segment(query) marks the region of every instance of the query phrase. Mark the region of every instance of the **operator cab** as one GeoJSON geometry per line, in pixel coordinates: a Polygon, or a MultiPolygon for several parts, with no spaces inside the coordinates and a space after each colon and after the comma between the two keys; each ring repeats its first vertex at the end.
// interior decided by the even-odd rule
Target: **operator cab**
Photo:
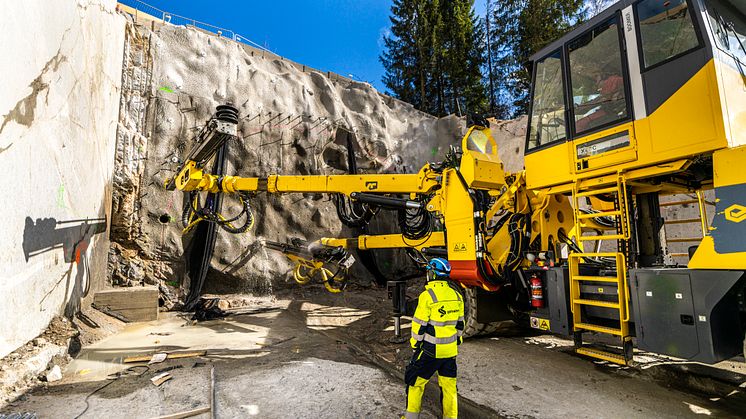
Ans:
{"type": "Polygon", "coordinates": [[[622,0],[539,52],[531,59],[533,75],[526,152],[527,183],[530,188],[559,187],[571,191],[570,185],[579,180],[621,171],[630,171],[667,162],[690,159],[689,164],[681,164],[682,177],[695,177],[684,173],[696,157],[711,155],[713,151],[746,144],[746,2],[738,0],[622,0]]]}

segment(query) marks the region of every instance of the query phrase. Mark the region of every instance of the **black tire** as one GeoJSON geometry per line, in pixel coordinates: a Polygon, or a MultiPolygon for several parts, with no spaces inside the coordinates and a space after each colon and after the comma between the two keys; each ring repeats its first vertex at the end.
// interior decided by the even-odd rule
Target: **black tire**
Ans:
{"type": "Polygon", "coordinates": [[[494,333],[504,322],[479,323],[477,320],[477,300],[476,296],[477,290],[474,288],[461,289],[464,299],[465,323],[464,338],[487,335],[494,333]]]}

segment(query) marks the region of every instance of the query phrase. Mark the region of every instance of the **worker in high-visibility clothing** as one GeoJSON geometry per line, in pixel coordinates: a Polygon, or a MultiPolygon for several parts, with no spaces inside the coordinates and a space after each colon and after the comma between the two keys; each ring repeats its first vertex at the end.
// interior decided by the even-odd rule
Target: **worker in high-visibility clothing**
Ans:
{"type": "Polygon", "coordinates": [[[443,418],[456,418],[458,413],[456,357],[458,353],[458,345],[462,344],[464,327],[464,307],[463,298],[459,290],[447,281],[451,270],[449,262],[441,258],[434,258],[427,264],[427,276],[428,282],[419,297],[417,307],[412,321],[410,343],[414,351],[412,359],[405,372],[405,381],[407,385],[407,408],[404,419],[418,418],[421,410],[421,402],[426,385],[433,374],[438,373],[438,383],[441,389],[441,398],[443,406],[443,418]]]}

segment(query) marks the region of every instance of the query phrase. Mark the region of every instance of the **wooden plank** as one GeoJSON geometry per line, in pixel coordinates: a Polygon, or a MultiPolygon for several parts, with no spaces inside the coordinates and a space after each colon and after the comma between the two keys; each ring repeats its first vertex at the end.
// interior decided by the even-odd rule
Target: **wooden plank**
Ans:
{"type": "MultiPolygon", "coordinates": [[[[194,357],[205,356],[207,351],[191,351],[193,352],[188,352],[168,353],[167,359],[174,359],[194,357]]],[[[125,358],[123,362],[125,363],[144,362],[148,362],[152,358],[152,354],[147,355],[129,357],[125,358]]]]}
{"type": "Polygon", "coordinates": [[[137,294],[135,298],[129,296],[125,297],[121,296],[96,296],[97,302],[108,304],[117,304],[122,306],[139,307],[145,307],[144,303],[152,303],[152,301],[157,300],[158,296],[157,294],[150,295],[142,293],[144,294],[137,294]]]}
{"type": "Polygon", "coordinates": [[[96,300],[92,303],[100,307],[107,307],[113,310],[119,311],[138,310],[151,310],[157,309],[157,299],[154,299],[150,301],[144,301],[137,304],[123,304],[122,302],[112,301],[106,301],[96,300]]]}
{"type": "Polygon", "coordinates": [[[165,382],[172,379],[174,377],[169,373],[166,372],[151,378],[151,381],[156,387],[159,386],[165,382]]]}
{"type": "Polygon", "coordinates": [[[152,307],[147,309],[128,309],[118,310],[121,312],[126,313],[126,315],[132,322],[147,321],[156,320],[158,315],[157,308],[154,313],[152,307]]]}
{"type": "Polygon", "coordinates": [[[153,418],[154,419],[181,419],[196,416],[201,414],[210,412],[211,411],[210,407],[204,407],[200,408],[187,411],[177,413],[153,418]]]}
{"type": "Polygon", "coordinates": [[[95,308],[108,314],[113,315],[121,320],[129,322],[149,321],[157,319],[157,311],[152,308],[133,309],[119,308],[115,309],[108,305],[94,304],[95,308]]]}
{"type": "Polygon", "coordinates": [[[108,289],[100,291],[95,294],[93,303],[101,309],[120,314],[130,321],[145,321],[156,320],[158,316],[158,303],[159,293],[157,288],[152,286],[145,287],[133,287],[108,289]]]}
{"type": "Polygon", "coordinates": [[[128,294],[141,292],[144,293],[152,292],[153,293],[157,293],[159,289],[155,286],[149,285],[143,286],[119,287],[104,289],[97,292],[97,294],[104,295],[128,294]]]}
{"type": "Polygon", "coordinates": [[[215,374],[214,365],[211,365],[210,376],[210,382],[209,407],[210,419],[214,419],[215,417],[215,374]]]}

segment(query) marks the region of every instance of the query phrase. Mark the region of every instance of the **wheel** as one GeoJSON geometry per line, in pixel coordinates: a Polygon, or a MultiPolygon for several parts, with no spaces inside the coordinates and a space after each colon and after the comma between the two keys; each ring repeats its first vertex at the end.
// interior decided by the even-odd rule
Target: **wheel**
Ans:
{"type": "Polygon", "coordinates": [[[477,290],[474,288],[465,288],[462,292],[464,298],[465,324],[464,337],[466,338],[474,336],[487,335],[495,332],[503,322],[478,323],[477,318],[477,290]]]}

